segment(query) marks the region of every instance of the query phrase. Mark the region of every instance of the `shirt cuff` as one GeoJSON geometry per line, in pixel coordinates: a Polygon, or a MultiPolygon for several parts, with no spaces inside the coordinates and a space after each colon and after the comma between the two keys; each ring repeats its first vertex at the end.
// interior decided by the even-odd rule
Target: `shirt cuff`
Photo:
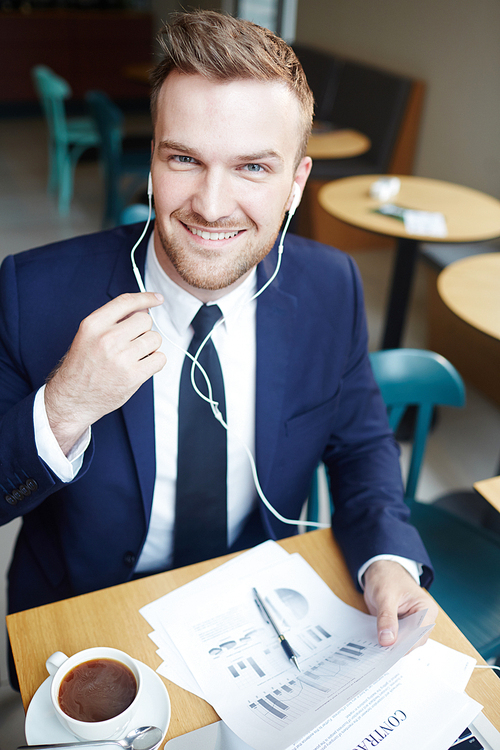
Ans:
{"type": "Polygon", "coordinates": [[[423,570],[423,566],[415,561],[399,556],[387,554],[382,554],[373,557],[363,564],[358,572],[358,581],[361,588],[364,592],[364,587],[363,576],[369,566],[374,562],[378,560],[388,560],[396,562],[406,569],[420,586],[420,576],[423,570]]]}
{"type": "Polygon", "coordinates": [[[38,390],[35,397],[33,411],[35,442],[38,454],[51,470],[62,482],[69,482],[74,479],[82,467],[85,451],[90,444],[91,434],[90,426],[86,431],[77,441],[66,456],[61,449],[50,427],[45,407],[44,397],[45,385],[38,390]]]}

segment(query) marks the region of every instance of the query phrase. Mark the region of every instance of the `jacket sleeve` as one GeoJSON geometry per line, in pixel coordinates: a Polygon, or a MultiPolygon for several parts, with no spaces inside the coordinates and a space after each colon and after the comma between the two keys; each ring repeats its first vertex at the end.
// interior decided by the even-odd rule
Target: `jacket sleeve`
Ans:
{"type": "MultiPolygon", "coordinates": [[[[28,512],[38,505],[49,495],[60,488],[63,484],[38,456],[35,443],[33,420],[33,404],[36,392],[42,383],[34,383],[23,360],[19,322],[19,292],[16,276],[14,260],[11,255],[4,262],[0,271],[0,525],[28,512]]],[[[92,455],[92,449],[88,449],[79,477],[85,472],[92,455]]],[[[36,316],[37,300],[32,300],[32,315],[36,316]]]]}
{"type": "Polygon", "coordinates": [[[409,509],[405,502],[399,460],[399,448],[388,424],[386,409],[372,373],[368,355],[366,323],[361,283],[356,267],[351,261],[354,300],[351,342],[342,377],[340,406],[332,435],[323,456],[329,475],[334,508],[332,527],[354,578],[361,565],[367,560],[379,554],[393,554],[415,560],[425,566],[420,582],[427,587],[432,579],[431,563],[417,531],[409,522],[409,509]]]}

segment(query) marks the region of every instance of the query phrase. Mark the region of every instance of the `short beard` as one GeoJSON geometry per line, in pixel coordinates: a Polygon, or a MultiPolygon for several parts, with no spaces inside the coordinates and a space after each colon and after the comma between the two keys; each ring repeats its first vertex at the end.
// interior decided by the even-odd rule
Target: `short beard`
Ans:
{"type": "MultiPolygon", "coordinates": [[[[215,291],[229,287],[237,281],[247,273],[268,255],[274,245],[280,229],[281,222],[273,236],[261,245],[250,246],[239,256],[230,258],[227,263],[220,253],[204,250],[203,256],[198,261],[194,260],[192,254],[177,239],[169,240],[166,235],[161,225],[157,220],[156,227],[163,250],[172,265],[183,281],[193,288],[215,291]]],[[[210,229],[224,231],[224,227],[218,225],[210,229]]],[[[198,226],[205,223],[198,218],[195,222],[198,226]]]]}

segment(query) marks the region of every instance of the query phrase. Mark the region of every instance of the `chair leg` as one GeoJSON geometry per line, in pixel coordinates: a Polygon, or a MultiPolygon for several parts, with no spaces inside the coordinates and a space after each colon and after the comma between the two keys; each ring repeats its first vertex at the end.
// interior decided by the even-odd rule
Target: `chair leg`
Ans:
{"type": "Polygon", "coordinates": [[[59,170],[58,165],[57,152],[56,148],[52,142],[50,142],[48,150],[49,169],[48,184],[48,192],[52,194],[57,192],[59,181],[59,170]]]}
{"type": "Polygon", "coordinates": [[[60,165],[59,185],[58,196],[58,211],[61,216],[68,215],[73,191],[73,171],[71,161],[68,156],[60,165]]]}
{"type": "Polygon", "coordinates": [[[78,160],[87,146],[75,145],[71,150],[66,146],[63,153],[60,164],[59,189],[59,198],[58,209],[60,215],[67,215],[69,210],[73,194],[74,186],[75,167],[78,160]]]}

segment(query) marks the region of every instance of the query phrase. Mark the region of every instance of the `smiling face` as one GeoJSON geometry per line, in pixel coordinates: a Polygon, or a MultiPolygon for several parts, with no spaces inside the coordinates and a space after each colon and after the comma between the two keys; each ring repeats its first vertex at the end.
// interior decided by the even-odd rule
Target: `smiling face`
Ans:
{"type": "Polygon", "coordinates": [[[308,157],[296,164],[300,138],[300,114],[298,102],[282,83],[239,80],[221,83],[211,81],[200,75],[183,75],[173,71],[167,78],[159,94],[152,162],[152,174],[156,216],[154,241],[156,254],[163,269],[174,281],[204,301],[217,299],[242,281],[273,246],[285,213],[290,204],[294,180],[303,189],[312,164],[308,157]]]}

